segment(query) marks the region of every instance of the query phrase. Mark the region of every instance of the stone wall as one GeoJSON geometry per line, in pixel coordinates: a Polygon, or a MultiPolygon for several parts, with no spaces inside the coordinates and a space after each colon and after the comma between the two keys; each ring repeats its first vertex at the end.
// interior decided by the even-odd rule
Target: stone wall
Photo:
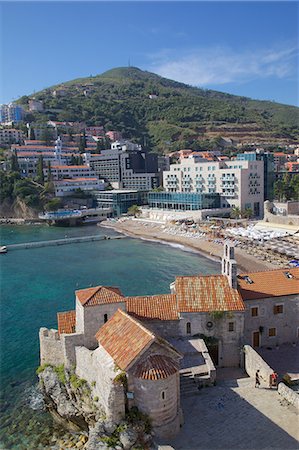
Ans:
{"type": "Polygon", "coordinates": [[[179,336],[192,336],[202,334],[208,337],[213,337],[219,340],[219,367],[237,367],[240,363],[240,355],[244,326],[244,312],[228,312],[221,318],[215,319],[213,316],[207,313],[181,313],[179,324],[179,336]],[[188,321],[191,325],[191,333],[187,335],[187,325],[188,321]],[[233,331],[229,331],[229,323],[233,322],[233,331]],[[211,321],[212,325],[210,328],[206,325],[211,321]]]}
{"type": "Polygon", "coordinates": [[[151,330],[156,334],[166,339],[168,338],[166,337],[177,337],[179,333],[179,320],[153,320],[145,321],[147,320],[142,320],[142,322],[144,326],[151,330]]]}
{"type": "Polygon", "coordinates": [[[178,394],[179,378],[179,374],[178,372],[165,379],[155,380],[146,380],[134,377],[129,384],[133,387],[134,397],[134,402],[138,409],[151,417],[153,429],[158,436],[169,437],[173,436],[179,431],[180,421],[178,394]]]}
{"type": "Polygon", "coordinates": [[[52,329],[50,330],[44,327],[40,329],[39,333],[40,349],[40,364],[42,365],[46,363],[57,366],[58,365],[64,364],[64,359],[63,348],[61,340],[57,330],[52,329]]]}
{"type": "Polygon", "coordinates": [[[95,336],[99,329],[105,322],[105,315],[107,315],[107,321],[111,318],[118,309],[123,309],[121,310],[126,311],[126,305],[124,301],[120,303],[116,303],[99,305],[95,306],[87,306],[83,307],[84,313],[84,344],[87,348],[91,349],[95,349],[98,345],[95,336]]]}
{"type": "Polygon", "coordinates": [[[213,384],[216,379],[216,369],[212,360],[209,353],[205,343],[203,339],[200,339],[200,345],[202,353],[202,355],[205,361],[205,363],[208,369],[210,380],[210,384],[213,384]]]}
{"type": "Polygon", "coordinates": [[[245,344],[244,349],[244,357],[245,371],[250,377],[255,378],[256,371],[260,369],[260,377],[265,383],[269,384],[270,375],[274,372],[273,370],[263,359],[251,346],[245,344]]]}
{"type": "Polygon", "coordinates": [[[264,221],[275,224],[299,226],[299,202],[285,202],[287,203],[264,201],[264,221]],[[275,215],[271,212],[276,210],[275,215]]]}
{"type": "MultiPolygon", "coordinates": [[[[245,314],[244,341],[245,344],[253,345],[253,332],[260,331],[260,346],[273,347],[285,343],[292,343],[297,341],[298,325],[299,299],[299,295],[294,295],[271,298],[267,298],[256,300],[247,300],[244,302],[246,307],[245,314]],[[283,305],[283,312],[279,314],[274,314],[274,305],[283,305]],[[269,328],[276,328],[276,336],[269,336],[269,328]],[[253,317],[251,314],[251,308],[258,308],[258,315],[253,317]]],[[[294,279],[289,281],[293,283],[294,279]]]]}
{"type": "Polygon", "coordinates": [[[101,345],[96,350],[92,351],[84,347],[76,347],[76,373],[78,377],[86,379],[93,389],[92,395],[99,398],[99,403],[103,408],[108,419],[116,422],[121,420],[125,414],[125,398],[123,386],[113,381],[119,372],[115,367],[114,361],[101,345]]]}
{"type": "Polygon", "coordinates": [[[76,365],[76,359],[75,348],[76,346],[80,346],[84,344],[84,334],[74,333],[72,334],[62,334],[61,337],[63,353],[65,367],[71,368],[72,366],[76,365]]]}
{"type": "Polygon", "coordinates": [[[299,397],[298,392],[297,392],[293,390],[289,387],[283,383],[279,383],[278,386],[278,393],[291,404],[299,411],[299,397]]]}

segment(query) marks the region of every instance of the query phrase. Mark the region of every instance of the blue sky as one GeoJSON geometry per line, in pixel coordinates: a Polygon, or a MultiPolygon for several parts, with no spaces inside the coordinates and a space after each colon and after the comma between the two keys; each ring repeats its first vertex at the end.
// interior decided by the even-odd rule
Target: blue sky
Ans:
{"type": "Polygon", "coordinates": [[[80,77],[99,74],[110,68],[131,65],[157,73],[163,76],[197,86],[260,99],[267,99],[288,104],[298,104],[298,4],[293,2],[140,2],[1,2],[1,61],[2,73],[0,103],[7,102],[19,97],[58,83],[80,77]]]}

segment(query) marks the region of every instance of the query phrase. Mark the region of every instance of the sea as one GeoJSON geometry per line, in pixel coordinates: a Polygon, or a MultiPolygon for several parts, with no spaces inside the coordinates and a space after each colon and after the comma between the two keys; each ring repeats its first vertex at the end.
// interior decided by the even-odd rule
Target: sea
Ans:
{"type": "MultiPolygon", "coordinates": [[[[74,309],[74,290],[100,285],[118,286],[126,296],[147,295],[169,292],[169,285],[177,275],[211,274],[220,272],[220,264],[181,247],[126,237],[118,240],[107,240],[37,248],[11,250],[4,254],[0,254],[0,284],[1,292],[0,325],[0,386],[1,390],[0,405],[0,449],[32,450],[54,448],[51,444],[53,433],[63,433],[45,410],[42,397],[38,389],[38,379],[35,372],[39,364],[39,348],[38,333],[40,327],[57,328],[56,312],[74,309]]],[[[95,225],[71,228],[52,227],[36,225],[0,225],[0,245],[4,245],[90,235],[118,235],[115,231],[95,225]]]]}

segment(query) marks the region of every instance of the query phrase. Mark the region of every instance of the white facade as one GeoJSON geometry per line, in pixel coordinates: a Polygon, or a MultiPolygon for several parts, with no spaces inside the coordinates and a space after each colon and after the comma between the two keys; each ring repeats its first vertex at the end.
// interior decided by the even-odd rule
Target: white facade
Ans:
{"type": "Polygon", "coordinates": [[[105,185],[104,181],[99,179],[95,177],[89,177],[91,178],[86,178],[64,179],[54,182],[55,192],[55,196],[59,197],[66,196],[79,189],[84,191],[95,190],[104,190],[105,185]]]}
{"type": "Polygon", "coordinates": [[[51,171],[53,180],[67,179],[74,178],[88,178],[95,177],[94,173],[90,167],[86,165],[69,165],[71,166],[63,165],[55,165],[51,166],[51,171]]]}
{"type": "Polygon", "coordinates": [[[9,128],[3,128],[5,129],[0,129],[0,145],[5,144],[22,143],[24,139],[23,131],[9,128]]]}
{"type": "Polygon", "coordinates": [[[190,157],[181,160],[179,164],[170,164],[170,170],[163,173],[163,185],[167,192],[180,192],[205,194],[210,193],[219,193],[221,196],[221,208],[239,207],[242,211],[250,207],[256,216],[261,216],[263,209],[264,175],[264,161],[241,161],[237,160],[221,161],[211,161],[198,157],[190,157]]]}

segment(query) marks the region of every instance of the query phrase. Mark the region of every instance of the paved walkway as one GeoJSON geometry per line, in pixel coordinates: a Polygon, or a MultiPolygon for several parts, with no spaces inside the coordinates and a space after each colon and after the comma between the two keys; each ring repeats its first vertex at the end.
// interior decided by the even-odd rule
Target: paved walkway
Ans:
{"type": "Polygon", "coordinates": [[[258,450],[270,450],[275,449],[284,450],[299,449],[298,440],[299,434],[298,417],[294,408],[288,405],[281,399],[276,390],[270,390],[262,386],[258,389],[254,389],[254,381],[248,377],[236,380],[222,380],[214,387],[202,389],[199,395],[183,399],[182,405],[184,411],[185,423],[176,439],[160,442],[159,449],[164,450],[171,448],[178,450],[233,450],[237,449],[258,450]]]}

